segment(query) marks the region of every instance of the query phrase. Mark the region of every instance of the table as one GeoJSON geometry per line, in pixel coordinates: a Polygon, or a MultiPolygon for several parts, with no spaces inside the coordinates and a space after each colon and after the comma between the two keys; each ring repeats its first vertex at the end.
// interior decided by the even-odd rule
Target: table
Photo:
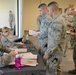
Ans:
{"type": "Polygon", "coordinates": [[[31,66],[27,66],[21,67],[21,69],[20,70],[16,70],[14,66],[7,66],[3,68],[0,69],[2,71],[0,72],[4,72],[0,74],[1,75],[11,75],[24,74],[32,74],[36,73],[45,72],[45,68],[46,70],[45,66],[44,62],[43,64],[42,58],[35,47],[34,47],[32,43],[30,41],[30,44],[26,44],[26,45],[28,49],[28,51],[30,51],[34,54],[38,54],[38,65],[33,67],[31,66]]]}

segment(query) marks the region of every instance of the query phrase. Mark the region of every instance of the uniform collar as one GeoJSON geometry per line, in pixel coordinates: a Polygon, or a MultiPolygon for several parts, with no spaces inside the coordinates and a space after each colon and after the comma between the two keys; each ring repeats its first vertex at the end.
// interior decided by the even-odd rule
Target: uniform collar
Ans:
{"type": "Polygon", "coordinates": [[[54,20],[59,16],[61,15],[58,14],[54,16],[52,22],[54,20]]]}
{"type": "Polygon", "coordinates": [[[48,16],[50,15],[46,14],[44,15],[43,16],[44,19],[48,16]]]}

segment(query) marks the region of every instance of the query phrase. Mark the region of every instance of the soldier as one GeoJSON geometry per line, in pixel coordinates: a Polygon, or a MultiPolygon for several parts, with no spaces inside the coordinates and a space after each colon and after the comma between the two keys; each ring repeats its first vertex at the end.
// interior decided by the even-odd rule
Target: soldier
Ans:
{"type": "Polygon", "coordinates": [[[7,37],[2,34],[1,36],[2,36],[1,42],[3,46],[12,47],[21,47],[25,44],[24,43],[20,42],[17,43],[9,40],[7,37]]]}
{"type": "Polygon", "coordinates": [[[47,5],[44,3],[43,3],[39,5],[38,8],[40,12],[40,14],[37,19],[37,22],[38,30],[40,30],[41,22],[44,16],[47,12],[47,5]]]}
{"type": "Polygon", "coordinates": [[[39,28],[40,29],[40,33],[38,35],[38,48],[40,49],[40,53],[43,55],[45,51],[46,47],[47,48],[48,34],[48,29],[51,22],[51,17],[46,13],[48,13],[47,6],[45,3],[41,3],[43,4],[40,4],[38,8],[39,8],[40,14],[43,16],[41,20],[41,24],[39,28]]]}
{"type": "Polygon", "coordinates": [[[72,37],[74,37],[73,45],[74,44],[73,57],[74,65],[75,69],[74,70],[70,70],[69,73],[72,74],[76,74],[76,9],[74,9],[74,15],[73,20],[74,22],[69,25],[72,25],[74,27],[75,31],[75,32],[70,31],[72,32],[70,33],[72,37]]]}
{"type": "Polygon", "coordinates": [[[57,2],[52,2],[48,4],[49,15],[53,18],[52,22],[49,27],[48,32],[48,44],[47,51],[46,49],[44,56],[43,57],[46,61],[47,59],[46,68],[46,75],[61,75],[60,66],[61,61],[63,52],[63,48],[62,48],[64,44],[65,37],[65,33],[66,29],[65,31],[65,25],[63,24],[65,24],[63,19],[59,14],[58,12],[59,6],[57,2]]]}
{"type": "Polygon", "coordinates": [[[11,29],[15,28],[14,27],[14,22],[15,20],[14,15],[10,9],[9,14],[9,24],[11,29]]]}
{"type": "Polygon", "coordinates": [[[66,56],[66,52],[68,47],[68,45],[70,45],[71,38],[69,33],[67,33],[67,32],[71,30],[71,26],[68,24],[73,22],[72,21],[73,16],[71,16],[72,12],[72,8],[66,8],[65,11],[65,13],[61,15],[63,18],[66,24],[66,34],[65,38],[66,37],[65,41],[64,52],[64,56],[66,56]]]}
{"type": "MultiPolygon", "coordinates": [[[[11,61],[11,55],[14,56],[17,54],[15,51],[13,51],[5,46],[2,45],[1,42],[0,43],[0,67],[2,67],[9,64],[11,61]],[[4,52],[9,53],[5,58],[3,55],[3,54],[4,52]]],[[[0,33],[0,41],[1,41],[2,36],[1,35],[0,33]]]]}
{"type": "Polygon", "coordinates": [[[19,38],[18,37],[11,34],[11,32],[10,28],[6,27],[3,27],[2,30],[3,35],[11,41],[14,42],[24,42],[22,41],[23,37],[19,38]]]}
{"type": "Polygon", "coordinates": [[[13,42],[13,38],[14,40],[15,38],[16,37],[12,36],[11,37],[10,30],[8,27],[4,27],[2,30],[4,31],[1,32],[3,32],[1,36],[2,36],[2,37],[1,41],[2,45],[9,47],[14,47],[15,46],[19,47],[20,45],[20,47],[24,45],[23,43],[19,42],[20,43],[13,42]]]}

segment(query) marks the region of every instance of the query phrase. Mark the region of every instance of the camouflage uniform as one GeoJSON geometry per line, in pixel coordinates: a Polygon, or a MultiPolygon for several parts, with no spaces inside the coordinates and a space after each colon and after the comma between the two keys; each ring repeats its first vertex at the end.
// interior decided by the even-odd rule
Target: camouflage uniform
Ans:
{"type": "MultiPolygon", "coordinates": [[[[71,28],[73,31],[71,32],[75,32],[76,28],[76,16],[73,16],[71,24],[71,28]]],[[[74,44],[75,38],[74,36],[71,36],[71,42],[70,40],[72,48],[74,48],[74,44]]]]}
{"type": "Polygon", "coordinates": [[[9,39],[2,34],[2,36],[1,34],[2,38],[1,41],[0,41],[3,46],[12,47],[16,46],[19,47],[20,45],[15,43],[15,42],[9,40],[11,39],[9,39]]]}
{"type": "Polygon", "coordinates": [[[4,52],[9,53],[12,51],[9,49],[7,49],[7,47],[2,45],[0,41],[0,67],[2,67],[9,64],[12,60],[12,56],[8,54],[6,55],[4,55],[4,52]]]}
{"type": "Polygon", "coordinates": [[[51,25],[50,23],[50,26],[48,30],[48,47],[46,51],[45,50],[45,55],[49,56],[48,57],[47,63],[46,74],[47,75],[60,75],[61,74],[60,67],[61,59],[62,61],[63,48],[65,37],[65,30],[66,32],[64,22],[61,16],[57,15],[53,18],[51,25]]]}
{"type": "Polygon", "coordinates": [[[9,16],[9,24],[11,29],[13,29],[15,24],[13,23],[15,23],[15,19],[14,14],[10,13],[9,16]]]}
{"type": "Polygon", "coordinates": [[[7,47],[2,45],[0,42],[0,51],[3,52],[10,53],[12,51],[9,49],[7,49],[7,47]]]}
{"type": "MultiPolygon", "coordinates": [[[[73,21],[73,16],[71,15],[67,16],[66,15],[67,21],[69,21],[71,24],[73,21]]],[[[67,25],[67,30],[69,31],[72,27],[72,26],[67,25]]]]}
{"type": "Polygon", "coordinates": [[[37,25],[39,30],[40,30],[41,22],[43,18],[43,16],[39,15],[37,19],[37,25]]]}
{"type": "MultiPolygon", "coordinates": [[[[67,50],[67,49],[69,42],[70,44],[71,38],[70,34],[68,34],[66,33],[65,37],[66,37],[65,41],[64,50],[64,56],[65,54],[67,50]]],[[[72,23],[73,21],[73,19],[72,21],[73,17],[69,15],[70,16],[66,16],[65,12],[64,14],[61,15],[65,22],[65,24],[67,20],[68,22],[72,23]]],[[[70,31],[72,28],[72,26],[66,24],[66,25],[65,28],[66,26],[66,31],[70,31]]]]}
{"type": "Polygon", "coordinates": [[[74,16],[73,19],[73,23],[71,23],[71,24],[75,31],[75,36],[74,37],[72,36],[73,37],[72,42],[74,44],[73,57],[75,68],[76,70],[76,16],[74,16]]]}
{"type": "Polygon", "coordinates": [[[47,13],[43,18],[41,22],[40,30],[40,34],[38,34],[38,48],[40,48],[42,53],[44,53],[45,49],[43,49],[47,47],[48,35],[48,29],[50,25],[51,21],[51,18],[47,13]]]}
{"type": "MultiPolygon", "coordinates": [[[[67,20],[71,23],[71,25],[67,25],[67,28],[69,31],[74,29],[73,26],[74,19],[73,16],[69,16],[68,18],[67,16],[67,20]]],[[[71,48],[73,47],[73,36],[72,38],[69,34],[69,38],[68,36],[69,40],[67,41],[70,42],[71,48]]]]}

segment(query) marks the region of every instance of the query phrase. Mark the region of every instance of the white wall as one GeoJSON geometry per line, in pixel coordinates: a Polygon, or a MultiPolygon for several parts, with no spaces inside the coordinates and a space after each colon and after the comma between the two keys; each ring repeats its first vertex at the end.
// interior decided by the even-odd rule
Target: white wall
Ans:
{"type": "Polygon", "coordinates": [[[9,10],[10,10],[14,11],[12,12],[15,13],[15,1],[17,0],[0,0],[0,28],[1,28],[5,26],[10,27],[9,24],[9,20],[8,22],[9,18],[9,10]]]}
{"type": "Polygon", "coordinates": [[[39,14],[39,12],[38,7],[40,3],[44,3],[48,4],[49,2],[54,1],[58,2],[60,9],[61,7],[64,13],[64,9],[70,5],[68,4],[74,4],[74,8],[76,8],[76,0],[23,0],[23,25],[22,29],[24,33],[24,30],[28,30],[31,29],[36,30],[37,29],[36,20],[36,19],[39,14]]]}
{"type": "Polygon", "coordinates": [[[41,0],[41,3],[44,3],[48,4],[49,2],[56,1],[59,5],[60,9],[61,7],[64,13],[64,9],[68,7],[69,7],[70,3],[72,6],[74,3],[74,8],[76,8],[76,0],[41,0]]]}

